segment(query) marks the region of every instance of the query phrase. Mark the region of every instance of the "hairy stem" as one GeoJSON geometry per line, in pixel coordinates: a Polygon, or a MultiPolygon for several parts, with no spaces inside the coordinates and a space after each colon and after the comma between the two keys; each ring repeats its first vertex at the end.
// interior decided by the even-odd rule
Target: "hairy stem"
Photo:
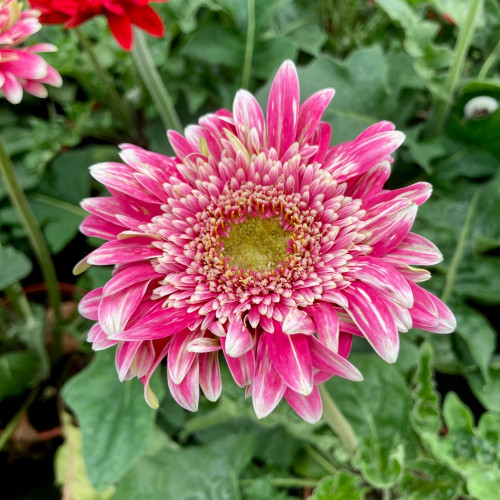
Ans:
{"type": "Polygon", "coordinates": [[[142,31],[134,30],[135,41],[132,51],[133,60],[142,79],[148,90],[162,121],[165,128],[180,131],[182,130],[182,124],[177,114],[170,95],[159,74],[155,66],[142,31]]]}
{"type": "Polygon", "coordinates": [[[435,136],[441,132],[449,114],[453,100],[453,96],[461,74],[463,67],[473,36],[476,24],[482,10],[484,0],[472,0],[470,5],[465,24],[461,27],[452,57],[452,61],[450,71],[445,82],[445,87],[446,99],[438,102],[436,106],[434,126],[433,130],[435,136]]]}
{"type": "Polygon", "coordinates": [[[357,438],[351,426],[339,409],[333,400],[325,387],[323,385],[318,386],[323,404],[323,415],[326,421],[331,428],[340,438],[351,456],[353,456],[358,447],[358,443],[357,438]]]}
{"type": "Polygon", "coordinates": [[[55,318],[55,322],[53,334],[53,351],[52,353],[54,360],[59,359],[61,352],[61,332],[60,328],[62,320],[61,309],[61,299],[56,272],[54,266],[50,253],[33,212],[21,187],[16,177],[13,165],[5,149],[3,142],[0,137],[0,173],[11,202],[15,208],[28,237],[30,244],[39,264],[47,287],[49,300],[54,312],[55,318]]]}
{"type": "Polygon", "coordinates": [[[494,64],[500,56],[500,38],[496,45],[488,57],[485,61],[479,73],[478,78],[481,80],[486,78],[489,71],[494,64]]]}
{"type": "Polygon", "coordinates": [[[248,17],[247,34],[245,52],[243,68],[242,75],[242,88],[248,88],[249,84],[255,40],[255,0],[248,0],[248,17]]]}
{"type": "Polygon", "coordinates": [[[444,288],[441,297],[441,298],[445,303],[447,301],[453,289],[456,274],[466,246],[471,228],[477,205],[479,200],[480,191],[478,188],[471,200],[464,224],[457,245],[455,252],[452,259],[446,276],[444,288]]]}

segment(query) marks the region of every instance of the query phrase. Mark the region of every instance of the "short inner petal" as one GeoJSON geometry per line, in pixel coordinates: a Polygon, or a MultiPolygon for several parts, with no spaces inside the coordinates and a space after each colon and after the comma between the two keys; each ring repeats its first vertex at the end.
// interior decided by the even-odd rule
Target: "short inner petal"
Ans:
{"type": "Polygon", "coordinates": [[[232,266],[245,270],[251,270],[256,271],[270,269],[274,268],[287,257],[287,244],[291,234],[282,227],[278,218],[270,218],[264,219],[249,217],[241,223],[231,225],[228,236],[223,238],[224,247],[223,252],[224,257],[228,257],[232,266]]]}

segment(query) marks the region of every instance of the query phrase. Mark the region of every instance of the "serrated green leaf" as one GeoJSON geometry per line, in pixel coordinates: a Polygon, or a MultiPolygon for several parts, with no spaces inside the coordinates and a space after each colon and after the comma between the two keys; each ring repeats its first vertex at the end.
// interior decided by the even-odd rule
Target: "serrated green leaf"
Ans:
{"type": "Polygon", "coordinates": [[[414,405],[411,415],[411,421],[413,429],[420,435],[424,432],[437,433],[441,427],[441,423],[439,403],[439,397],[436,391],[435,384],[433,377],[433,352],[431,344],[427,342],[420,346],[417,369],[413,381],[415,387],[412,393],[414,400],[414,405]]]}
{"type": "Polygon", "coordinates": [[[459,399],[454,393],[449,393],[444,401],[443,413],[448,430],[446,436],[426,435],[426,442],[435,458],[441,463],[450,467],[465,479],[468,491],[471,496],[480,500],[496,500],[500,486],[500,450],[498,445],[500,433],[500,416],[491,413],[482,415],[478,428],[474,428],[473,418],[471,412],[459,399]]]}
{"type": "Polygon", "coordinates": [[[107,488],[125,475],[130,468],[143,454],[149,446],[155,419],[155,412],[145,403],[142,384],[136,379],[121,384],[116,373],[113,349],[109,349],[98,353],[92,363],[84,370],[67,382],[63,388],[64,399],[77,416],[82,433],[84,458],[88,476],[94,488],[100,490],[107,488]]]}
{"type": "Polygon", "coordinates": [[[359,449],[353,460],[353,465],[359,469],[367,482],[377,488],[389,488],[395,485],[400,479],[404,471],[404,464],[405,458],[404,447],[402,443],[398,443],[399,437],[395,436],[393,447],[382,446],[378,439],[376,432],[371,436],[363,439],[359,449]]]}
{"type": "Polygon", "coordinates": [[[2,290],[8,286],[11,285],[17,281],[22,279],[29,275],[32,269],[31,261],[21,252],[10,246],[5,246],[7,247],[0,246],[0,290],[2,290]]]}
{"type": "Polygon", "coordinates": [[[315,489],[309,500],[363,500],[365,499],[368,488],[362,486],[362,481],[360,477],[345,471],[340,471],[336,476],[327,476],[323,478],[315,489]]]}

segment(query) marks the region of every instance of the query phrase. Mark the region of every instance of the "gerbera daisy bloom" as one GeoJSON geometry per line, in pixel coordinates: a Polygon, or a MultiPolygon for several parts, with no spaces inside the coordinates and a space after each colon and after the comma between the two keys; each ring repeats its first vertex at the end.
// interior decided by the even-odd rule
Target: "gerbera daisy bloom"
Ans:
{"type": "Polygon", "coordinates": [[[98,15],[104,15],[107,19],[110,29],[118,43],[126,50],[131,50],[133,43],[133,36],[132,25],[137,26],[153,36],[160,37],[164,36],[164,26],[160,17],[149,5],[150,1],[164,2],[169,0],[29,0],[32,7],[41,11],[41,23],[52,24],[64,24],[66,28],[73,28],[98,15]]]}
{"type": "Polygon", "coordinates": [[[16,0],[0,0],[0,88],[7,100],[14,104],[21,102],[24,90],[31,94],[42,98],[47,96],[47,91],[43,84],[49,84],[58,87],[62,85],[62,80],[58,72],[41,58],[36,52],[51,52],[57,50],[55,46],[45,43],[41,43],[28,47],[18,47],[19,44],[41,29],[38,18],[39,12],[32,10],[22,11],[22,5],[16,0]]]}
{"type": "Polygon", "coordinates": [[[85,295],[79,310],[86,317],[97,321],[88,334],[96,351],[117,344],[116,363],[121,380],[137,376],[145,384],[145,397],[151,406],[158,404],[148,385],[151,375],[166,356],[169,388],[177,403],[190,410],[197,410],[200,385],[207,399],[216,400],[221,391],[218,354],[221,350],[236,383],[251,395],[257,417],[264,417],[274,409],[283,396],[299,416],[312,423],[321,417],[322,407],[317,385],[336,375],[359,381],[362,375],[347,360],[353,335],[365,338],[382,358],[391,363],[398,357],[398,333],[413,327],[440,333],[453,332],[456,321],[446,305],[416,284],[431,275],[414,265],[438,263],[442,255],[432,243],[410,231],[418,207],[432,192],[427,182],[392,191],[382,189],[390,173],[390,155],[405,139],[388,121],[372,125],[353,141],[330,147],[331,127],[320,119],[334,94],[333,88],[317,92],[300,105],[298,76],[292,61],[281,65],[270,92],[266,119],[254,96],[242,89],[236,94],[232,112],[224,110],[200,118],[199,125],[186,127],[185,136],[170,130],[168,137],[177,157],[171,158],[130,145],[121,145],[122,163],[100,163],[90,168],[92,176],[107,187],[112,196],[86,199],[81,205],[90,213],[80,227],[84,234],[109,240],[76,265],[75,272],[81,272],[91,265],[116,265],[109,283],[85,295]]]}

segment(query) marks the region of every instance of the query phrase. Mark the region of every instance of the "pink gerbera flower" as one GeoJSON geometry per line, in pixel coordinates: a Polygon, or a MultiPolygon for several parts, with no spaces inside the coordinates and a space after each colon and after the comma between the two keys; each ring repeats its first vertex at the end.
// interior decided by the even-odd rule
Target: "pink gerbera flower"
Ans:
{"type": "Polygon", "coordinates": [[[86,199],[81,205],[92,214],[81,224],[82,233],[108,240],[75,267],[77,273],[92,265],[117,265],[107,285],[91,292],[80,302],[81,314],[97,322],[88,334],[96,351],[117,344],[116,363],[121,380],[137,376],[145,384],[145,397],[151,406],[158,404],[148,385],[152,374],[166,356],[168,386],[177,403],[190,410],[197,410],[200,385],[207,399],[216,400],[220,393],[219,350],[223,355],[236,383],[251,395],[257,417],[267,416],[283,397],[304,420],[317,422],[323,409],[317,386],[335,375],[361,381],[361,374],[347,360],[353,334],[365,338],[380,356],[391,363],[396,360],[399,346],[398,333],[413,327],[440,333],[452,332],[456,326],[453,315],[441,301],[415,284],[430,277],[428,272],[413,266],[439,263],[442,255],[432,243],[410,231],[418,206],[430,196],[431,186],[424,182],[391,192],[382,188],[390,173],[390,155],[405,139],[388,121],[370,127],[353,141],[330,147],[331,126],[319,120],[334,94],[332,89],[322,90],[299,105],[299,81],[292,61],[282,65],[271,88],[266,119],[256,99],[244,89],[237,92],[232,111],[222,110],[201,118],[198,126],[187,126],[185,137],[171,130],[167,135],[178,157],[170,158],[129,145],[121,145],[123,163],[105,163],[92,166],[90,173],[107,187],[112,196],[86,199]]]}
{"type": "Polygon", "coordinates": [[[47,96],[47,91],[43,84],[49,84],[58,87],[62,85],[62,80],[58,72],[45,62],[43,58],[35,53],[39,52],[52,52],[57,50],[55,46],[45,43],[41,43],[28,47],[19,47],[18,45],[23,42],[30,36],[40,30],[41,26],[38,20],[39,12],[35,10],[28,10],[22,11],[22,5],[16,0],[0,0],[0,88],[3,92],[7,100],[14,104],[21,102],[24,90],[33,95],[43,98],[47,96]]]}

